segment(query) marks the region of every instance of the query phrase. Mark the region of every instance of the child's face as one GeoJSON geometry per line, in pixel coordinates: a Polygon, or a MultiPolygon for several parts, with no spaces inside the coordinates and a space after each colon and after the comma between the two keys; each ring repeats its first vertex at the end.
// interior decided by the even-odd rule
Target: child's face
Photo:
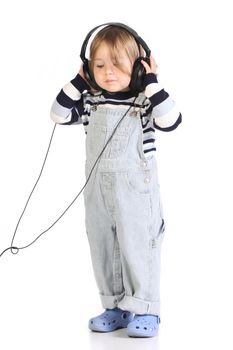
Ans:
{"type": "Polygon", "coordinates": [[[108,46],[105,42],[102,42],[96,51],[94,58],[93,71],[95,80],[98,85],[105,90],[110,92],[127,91],[129,90],[129,85],[131,78],[132,65],[126,53],[125,53],[123,49],[119,56],[118,63],[112,57],[111,52],[108,46]]]}

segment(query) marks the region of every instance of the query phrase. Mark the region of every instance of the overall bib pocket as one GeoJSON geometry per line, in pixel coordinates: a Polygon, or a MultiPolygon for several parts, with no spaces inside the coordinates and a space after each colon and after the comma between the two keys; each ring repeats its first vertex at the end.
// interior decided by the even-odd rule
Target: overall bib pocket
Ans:
{"type": "MultiPolygon", "coordinates": [[[[108,144],[103,154],[103,158],[108,159],[115,159],[123,155],[126,151],[128,146],[129,140],[129,129],[125,127],[122,127],[118,126],[118,127],[108,144]]],[[[107,142],[113,133],[114,132],[114,128],[108,128],[106,135],[106,139],[105,142],[106,144],[107,142]]]]}

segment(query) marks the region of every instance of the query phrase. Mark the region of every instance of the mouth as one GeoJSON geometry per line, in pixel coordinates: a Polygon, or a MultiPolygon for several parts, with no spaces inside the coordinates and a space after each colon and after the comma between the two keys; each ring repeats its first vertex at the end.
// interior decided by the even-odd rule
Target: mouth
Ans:
{"type": "Polygon", "coordinates": [[[109,84],[117,82],[115,81],[117,80],[109,79],[105,81],[105,83],[109,84]]]}

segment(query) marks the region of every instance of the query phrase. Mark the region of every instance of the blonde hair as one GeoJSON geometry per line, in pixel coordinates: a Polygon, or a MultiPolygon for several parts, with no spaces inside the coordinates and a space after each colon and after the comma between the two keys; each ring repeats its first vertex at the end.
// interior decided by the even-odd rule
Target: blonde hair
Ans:
{"type": "Polygon", "coordinates": [[[139,43],[138,44],[132,34],[125,29],[114,25],[109,26],[105,27],[97,33],[92,42],[90,48],[90,68],[93,72],[93,61],[97,50],[100,44],[104,42],[108,45],[113,59],[118,63],[119,61],[120,51],[124,50],[133,66],[133,64],[138,57],[144,55],[144,51],[139,43]]]}

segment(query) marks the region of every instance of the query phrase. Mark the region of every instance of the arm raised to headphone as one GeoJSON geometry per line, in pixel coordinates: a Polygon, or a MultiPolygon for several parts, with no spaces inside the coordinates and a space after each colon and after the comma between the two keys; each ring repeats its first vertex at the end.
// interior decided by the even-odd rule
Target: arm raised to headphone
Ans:
{"type": "Polygon", "coordinates": [[[93,92],[97,90],[93,89],[93,87],[91,87],[85,76],[83,66],[83,62],[80,66],[79,72],[78,73],[81,77],[89,86],[90,88],[87,90],[93,92]]]}
{"type": "Polygon", "coordinates": [[[151,54],[150,59],[150,65],[143,59],[142,58],[141,62],[144,67],[146,71],[146,74],[151,73],[157,74],[157,69],[158,67],[153,56],[151,54]]]}

